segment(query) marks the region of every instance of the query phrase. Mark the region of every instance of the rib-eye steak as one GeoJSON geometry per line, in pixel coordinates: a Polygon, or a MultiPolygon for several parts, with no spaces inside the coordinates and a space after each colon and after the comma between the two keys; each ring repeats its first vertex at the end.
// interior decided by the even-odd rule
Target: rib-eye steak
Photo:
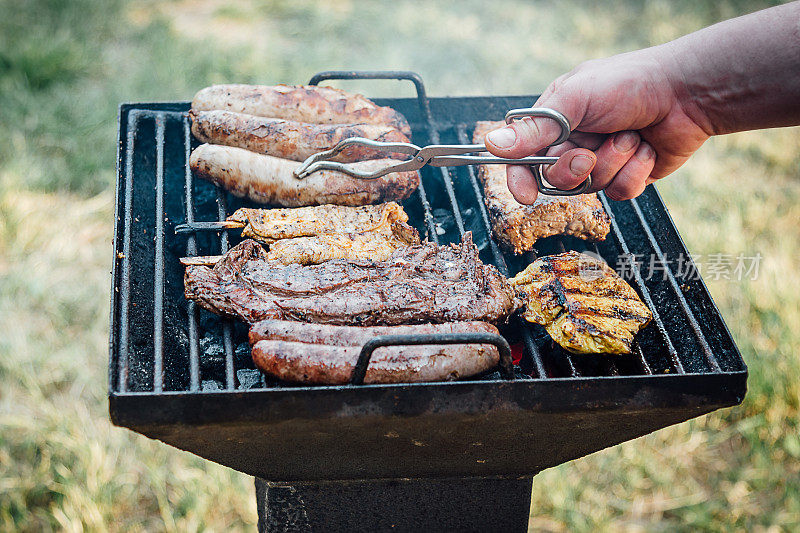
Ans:
{"type": "Polygon", "coordinates": [[[213,268],[205,266],[188,266],[185,275],[185,296],[210,311],[239,317],[249,323],[269,318],[346,325],[380,325],[479,320],[493,322],[504,321],[519,303],[514,291],[493,266],[482,263],[468,232],[462,243],[442,246],[428,243],[397,249],[385,262],[359,259],[337,259],[314,265],[285,264],[267,260],[265,250],[253,240],[245,240],[227,253],[213,268]]]}

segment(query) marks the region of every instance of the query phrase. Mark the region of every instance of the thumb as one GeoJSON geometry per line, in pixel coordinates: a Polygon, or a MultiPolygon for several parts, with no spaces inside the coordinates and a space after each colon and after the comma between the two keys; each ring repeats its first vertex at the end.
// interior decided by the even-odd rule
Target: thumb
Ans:
{"type": "MultiPolygon", "coordinates": [[[[520,158],[532,155],[549,146],[558,139],[561,133],[561,128],[558,122],[550,118],[544,117],[525,117],[501,128],[488,133],[485,138],[486,149],[495,156],[509,158],[520,158]]],[[[573,129],[578,123],[581,116],[581,104],[573,99],[562,83],[562,77],[547,88],[534,105],[534,107],[547,107],[560,112],[567,118],[573,129]]]]}

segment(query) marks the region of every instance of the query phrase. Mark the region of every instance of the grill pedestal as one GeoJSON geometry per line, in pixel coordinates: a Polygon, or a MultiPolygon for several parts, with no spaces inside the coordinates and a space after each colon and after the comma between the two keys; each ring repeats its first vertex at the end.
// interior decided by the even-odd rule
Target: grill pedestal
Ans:
{"type": "Polygon", "coordinates": [[[259,532],[308,531],[516,531],[527,531],[533,477],[510,478],[399,479],[359,481],[335,481],[312,483],[278,483],[255,479],[259,532]]]}

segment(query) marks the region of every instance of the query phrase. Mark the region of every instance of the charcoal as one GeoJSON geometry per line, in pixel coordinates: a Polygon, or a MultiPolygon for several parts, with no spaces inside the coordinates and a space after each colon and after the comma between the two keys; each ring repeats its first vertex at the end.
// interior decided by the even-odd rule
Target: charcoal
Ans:
{"type": "Polygon", "coordinates": [[[225,390],[221,382],[214,380],[203,380],[201,384],[201,390],[205,392],[210,391],[225,390]]]}
{"type": "Polygon", "coordinates": [[[215,367],[224,364],[224,349],[221,338],[207,334],[199,340],[200,350],[200,358],[201,366],[205,368],[215,367]]]}
{"type": "Polygon", "coordinates": [[[239,385],[239,389],[246,390],[260,386],[262,377],[261,372],[253,369],[241,369],[236,372],[239,385]]]}

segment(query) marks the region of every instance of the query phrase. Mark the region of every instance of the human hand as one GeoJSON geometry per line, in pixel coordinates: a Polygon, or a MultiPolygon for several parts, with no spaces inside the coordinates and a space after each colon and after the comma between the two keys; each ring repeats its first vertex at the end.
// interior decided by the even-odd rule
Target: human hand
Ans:
{"type": "MultiPolygon", "coordinates": [[[[661,46],[584,63],[554,81],[542,94],[534,106],[555,109],[566,116],[574,130],[567,141],[546,150],[547,156],[560,156],[559,161],[545,170],[545,176],[551,184],[561,189],[570,189],[580,184],[591,171],[592,183],[591,191],[605,190],[609,198],[615,200],[631,199],[642,193],[646,185],[675,171],[704,143],[712,131],[707,119],[682,93],[682,86],[675,80],[680,77],[668,69],[660,56],[665,53],[661,46]]],[[[488,151],[499,157],[519,158],[537,154],[558,138],[560,131],[558,124],[550,118],[527,117],[488,134],[485,139],[488,151]]],[[[539,194],[530,167],[509,165],[507,171],[508,187],[520,203],[532,204],[539,194]]]]}

